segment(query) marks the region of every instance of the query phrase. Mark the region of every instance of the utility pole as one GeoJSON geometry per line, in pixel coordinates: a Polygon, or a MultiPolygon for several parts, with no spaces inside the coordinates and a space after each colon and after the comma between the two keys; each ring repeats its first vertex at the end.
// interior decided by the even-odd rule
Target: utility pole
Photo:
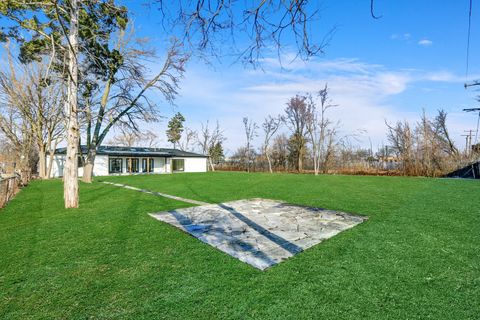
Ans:
{"type": "Polygon", "coordinates": [[[465,138],[466,142],[465,150],[466,156],[470,156],[472,151],[472,140],[473,132],[475,132],[475,130],[470,130],[464,130],[464,132],[468,133],[460,136],[466,137],[465,138]]]}
{"type": "MultiPolygon", "coordinates": [[[[477,144],[478,134],[480,122],[480,108],[465,108],[467,109],[463,109],[463,111],[468,112],[478,112],[477,124],[475,132],[475,136],[474,145],[476,145],[477,144]]],[[[471,84],[471,86],[476,85],[480,85],[480,82],[476,82],[473,84],[471,84]]]]}

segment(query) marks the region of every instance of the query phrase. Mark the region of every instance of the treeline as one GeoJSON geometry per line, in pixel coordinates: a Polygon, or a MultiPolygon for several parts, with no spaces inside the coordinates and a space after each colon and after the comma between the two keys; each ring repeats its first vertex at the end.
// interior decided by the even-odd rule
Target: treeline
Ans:
{"type": "Polygon", "coordinates": [[[402,121],[392,124],[386,123],[386,138],[389,143],[376,149],[360,147],[357,141],[360,135],[340,135],[340,123],[329,119],[329,109],[337,107],[329,97],[329,89],[326,84],[319,92],[297,95],[289,99],[283,114],[274,117],[268,116],[261,125],[248,118],[243,119],[246,143],[218,165],[221,170],[301,172],[324,173],[426,176],[434,177],[443,175],[474,159],[477,154],[468,148],[462,153],[454,144],[447,127],[447,113],[440,109],[437,115],[430,119],[424,111],[418,122],[412,124],[407,121],[402,121]],[[259,136],[263,138],[261,147],[253,147],[253,141],[259,136]]]}
{"type": "Polygon", "coordinates": [[[446,122],[447,118],[447,114],[444,110],[439,110],[437,116],[430,120],[424,111],[419,121],[413,125],[406,121],[400,121],[392,125],[387,123],[388,130],[387,135],[393,151],[398,160],[400,172],[405,175],[435,176],[439,176],[449,172],[459,167],[462,163],[466,163],[470,161],[475,157],[475,153],[467,148],[464,153],[461,153],[454,143],[448,131],[446,122]]]}

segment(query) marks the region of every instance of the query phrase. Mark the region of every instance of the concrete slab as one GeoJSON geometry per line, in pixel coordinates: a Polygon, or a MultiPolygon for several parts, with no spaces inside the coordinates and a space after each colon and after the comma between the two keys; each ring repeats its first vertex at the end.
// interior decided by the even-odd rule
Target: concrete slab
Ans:
{"type": "Polygon", "coordinates": [[[265,269],[282,261],[333,236],[362,222],[368,218],[335,211],[289,204],[279,201],[264,199],[249,199],[217,204],[211,204],[151,214],[154,218],[172,225],[232,256],[261,270],[265,269]]]}

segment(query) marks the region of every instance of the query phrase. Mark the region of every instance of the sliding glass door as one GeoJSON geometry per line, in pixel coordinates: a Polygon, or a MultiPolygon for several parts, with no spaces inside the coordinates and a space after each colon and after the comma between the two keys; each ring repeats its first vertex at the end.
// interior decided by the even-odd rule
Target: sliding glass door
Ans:
{"type": "Polygon", "coordinates": [[[128,173],[138,173],[139,171],[139,159],[137,158],[127,158],[126,161],[126,169],[128,173]]]}
{"type": "Polygon", "coordinates": [[[154,159],[152,158],[143,158],[142,161],[142,172],[145,173],[153,173],[154,169],[154,159]]]}

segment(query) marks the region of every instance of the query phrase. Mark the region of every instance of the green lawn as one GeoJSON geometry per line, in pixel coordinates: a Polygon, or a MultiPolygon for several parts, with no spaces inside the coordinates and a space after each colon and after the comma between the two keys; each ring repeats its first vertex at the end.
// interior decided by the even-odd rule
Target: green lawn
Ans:
{"type": "Polygon", "coordinates": [[[0,319],[84,319],[88,318],[137,319],[225,319],[229,318],[350,319],[480,319],[480,185],[479,181],[385,177],[286,175],[231,173],[211,173],[99,178],[91,185],[81,184],[81,209],[67,210],[62,208],[62,185],[60,180],[31,182],[6,208],[0,210],[0,319]],[[245,198],[262,197],[368,215],[368,221],[263,272],[239,261],[166,224],[149,217],[147,213],[189,206],[188,204],[103,184],[104,179],[208,202],[217,202],[245,198]]]}

